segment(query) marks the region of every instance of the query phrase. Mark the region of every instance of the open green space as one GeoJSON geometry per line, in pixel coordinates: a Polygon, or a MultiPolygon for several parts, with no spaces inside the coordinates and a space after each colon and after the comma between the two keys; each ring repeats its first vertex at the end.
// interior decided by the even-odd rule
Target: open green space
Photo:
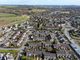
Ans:
{"type": "Polygon", "coordinates": [[[22,60],[37,60],[37,58],[35,58],[32,56],[30,57],[26,56],[22,56],[22,60]]]}
{"type": "Polygon", "coordinates": [[[19,51],[15,50],[0,50],[0,53],[6,53],[10,52],[11,53],[15,53],[19,51]]]}
{"type": "Polygon", "coordinates": [[[18,15],[12,14],[4,13],[0,13],[0,18],[3,17],[16,17],[18,15]]]}
{"type": "Polygon", "coordinates": [[[0,50],[0,53],[9,53],[13,54],[14,58],[16,58],[18,54],[19,51],[17,50],[0,50]]]}
{"type": "Polygon", "coordinates": [[[6,14],[0,13],[0,26],[5,26],[14,24],[23,22],[29,19],[31,17],[29,16],[25,15],[19,16],[14,15],[16,14],[8,14],[4,13],[6,14]]]}
{"type": "Polygon", "coordinates": [[[16,8],[18,6],[0,6],[0,8],[16,8]]]}
{"type": "Polygon", "coordinates": [[[26,56],[22,56],[22,60],[26,60],[28,58],[26,56]]]}

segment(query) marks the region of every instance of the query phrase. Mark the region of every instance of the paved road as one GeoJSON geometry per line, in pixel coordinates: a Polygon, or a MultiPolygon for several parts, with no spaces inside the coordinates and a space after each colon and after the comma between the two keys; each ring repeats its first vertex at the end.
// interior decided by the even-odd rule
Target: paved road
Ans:
{"type": "MultiPolygon", "coordinates": [[[[76,29],[72,27],[69,22],[65,22],[68,24],[64,26],[64,33],[66,37],[67,37],[70,42],[74,44],[80,48],[78,44],[76,43],[74,39],[71,38],[68,31],[72,29],[76,29]],[[67,27],[66,28],[66,26],[67,26],[67,27]]],[[[76,58],[79,60],[78,56],[76,55],[74,51],[72,50],[74,53],[72,54],[75,54],[76,58]]]]}
{"type": "MultiPolygon", "coordinates": [[[[64,33],[66,37],[67,37],[70,42],[76,44],[75,40],[71,38],[68,31],[72,29],[76,29],[75,28],[71,26],[69,22],[66,22],[66,25],[62,28],[64,28],[64,33]]],[[[78,45],[78,44],[77,43],[77,45],[78,45]]]]}

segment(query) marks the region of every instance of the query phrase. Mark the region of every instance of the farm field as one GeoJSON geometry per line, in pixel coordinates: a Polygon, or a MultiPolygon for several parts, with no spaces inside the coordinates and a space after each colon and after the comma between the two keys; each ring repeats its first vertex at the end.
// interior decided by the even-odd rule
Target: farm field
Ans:
{"type": "Polygon", "coordinates": [[[26,15],[18,16],[14,14],[1,13],[0,14],[0,27],[3,26],[14,24],[23,22],[24,21],[29,19],[30,17],[26,15]]]}
{"type": "Polygon", "coordinates": [[[18,15],[6,13],[0,13],[0,18],[3,17],[16,17],[18,15]]]}

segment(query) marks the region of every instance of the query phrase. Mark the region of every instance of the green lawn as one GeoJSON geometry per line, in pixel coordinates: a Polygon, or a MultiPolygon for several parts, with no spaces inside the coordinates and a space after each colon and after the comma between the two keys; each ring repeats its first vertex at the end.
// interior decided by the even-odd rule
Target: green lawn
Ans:
{"type": "Polygon", "coordinates": [[[22,60],[28,60],[26,59],[27,57],[26,56],[22,56],[22,60]]]}
{"type": "Polygon", "coordinates": [[[35,58],[32,57],[22,56],[22,60],[33,60],[35,58]]]}
{"type": "Polygon", "coordinates": [[[0,53],[9,53],[13,54],[14,58],[16,58],[19,51],[17,50],[0,50],[0,53]]]}
{"type": "Polygon", "coordinates": [[[22,56],[22,60],[37,60],[36,56],[35,59],[32,55],[31,57],[26,56],[22,56]]]}
{"type": "Polygon", "coordinates": [[[5,53],[11,52],[9,53],[19,52],[16,50],[0,50],[0,53],[6,52],[5,53]]]}

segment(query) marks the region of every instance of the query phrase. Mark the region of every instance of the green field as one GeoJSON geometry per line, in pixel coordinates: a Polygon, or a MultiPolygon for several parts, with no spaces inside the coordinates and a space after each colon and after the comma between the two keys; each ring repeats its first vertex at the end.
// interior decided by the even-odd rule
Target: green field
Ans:
{"type": "Polygon", "coordinates": [[[0,13],[0,18],[3,17],[16,17],[18,15],[12,14],[4,13],[0,13]]]}
{"type": "Polygon", "coordinates": [[[22,60],[26,60],[27,58],[27,56],[22,56],[22,60]]]}
{"type": "Polygon", "coordinates": [[[12,14],[0,13],[0,26],[5,26],[13,24],[20,23],[25,21],[29,19],[31,17],[26,15],[18,16],[14,14],[12,14]]]}
{"type": "Polygon", "coordinates": [[[18,6],[0,6],[0,8],[16,8],[18,6]]]}
{"type": "Polygon", "coordinates": [[[19,51],[17,50],[0,50],[0,53],[9,53],[13,54],[14,58],[16,58],[18,54],[19,51]]]}
{"type": "Polygon", "coordinates": [[[31,57],[27,56],[22,56],[22,60],[37,60],[36,56],[35,59],[32,55],[31,57]]]}
{"type": "Polygon", "coordinates": [[[15,50],[0,50],[0,53],[6,53],[10,52],[11,53],[15,53],[19,51],[15,50]]]}

